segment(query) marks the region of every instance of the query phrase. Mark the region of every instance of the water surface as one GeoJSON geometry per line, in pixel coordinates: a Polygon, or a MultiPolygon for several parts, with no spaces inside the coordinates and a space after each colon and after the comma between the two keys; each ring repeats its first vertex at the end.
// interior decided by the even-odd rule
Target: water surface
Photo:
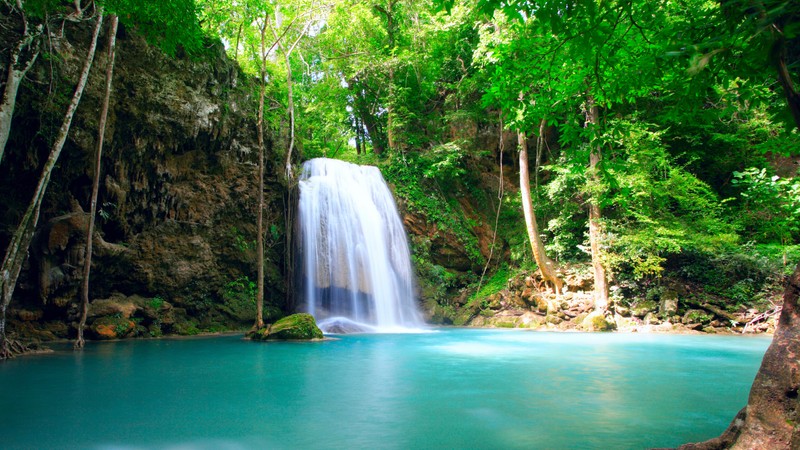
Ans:
{"type": "Polygon", "coordinates": [[[90,343],[83,352],[26,357],[0,364],[0,445],[4,448],[184,449],[197,448],[365,448],[374,449],[449,448],[527,448],[634,449],[668,446],[710,438],[722,432],[745,401],[769,339],[764,337],[554,333],[501,330],[447,329],[425,334],[351,335],[332,341],[309,343],[252,343],[235,336],[210,338],[90,343]]]}

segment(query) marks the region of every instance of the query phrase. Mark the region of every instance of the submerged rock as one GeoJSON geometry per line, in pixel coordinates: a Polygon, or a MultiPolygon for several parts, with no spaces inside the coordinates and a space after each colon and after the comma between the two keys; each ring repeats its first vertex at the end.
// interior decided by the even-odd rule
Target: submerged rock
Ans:
{"type": "Polygon", "coordinates": [[[302,340],[323,339],[323,334],[310,314],[304,313],[298,313],[283,318],[263,328],[246,333],[248,338],[255,340],[302,340]]]}

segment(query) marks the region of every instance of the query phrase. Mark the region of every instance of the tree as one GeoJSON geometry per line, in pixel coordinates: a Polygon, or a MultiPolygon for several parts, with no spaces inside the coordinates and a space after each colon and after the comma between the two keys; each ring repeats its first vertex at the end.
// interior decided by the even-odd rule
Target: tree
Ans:
{"type": "Polygon", "coordinates": [[[295,144],[295,110],[293,84],[294,84],[291,63],[291,56],[299,43],[306,35],[310,27],[313,25],[318,18],[314,16],[319,12],[312,9],[306,10],[295,17],[287,24],[285,29],[279,33],[281,24],[284,20],[281,16],[278,8],[276,8],[275,13],[276,20],[269,21],[269,16],[265,17],[274,37],[275,46],[283,53],[287,78],[287,114],[289,119],[290,139],[286,152],[285,165],[285,176],[287,181],[291,182],[292,178],[292,157],[295,144]],[[305,22],[297,35],[291,37],[295,40],[288,44],[284,44],[284,41],[297,20],[305,17],[305,22]]]}
{"type": "Polygon", "coordinates": [[[0,105],[0,163],[2,162],[4,151],[9,137],[16,101],[17,93],[21,82],[38,57],[39,51],[38,41],[43,29],[43,24],[36,24],[31,31],[22,0],[17,0],[15,8],[20,17],[22,24],[22,32],[10,55],[8,65],[5,87],[0,105]]]}
{"type": "MultiPolygon", "coordinates": [[[[601,252],[602,228],[602,214],[598,198],[591,198],[589,202],[589,235],[594,283],[594,304],[596,313],[605,315],[609,302],[609,296],[608,279],[605,266],[602,260],[601,252]]],[[[589,159],[589,177],[595,183],[599,183],[598,166],[601,160],[601,147],[595,143],[591,143],[589,159]]],[[[598,126],[599,111],[592,97],[588,97],[586,104],[586,127],[589,128],[598,126]]]]}
{"type": "MultiPolygon", "coordinates": [[[[257,223],[257,250],[258,278],[257,287],[255,329],[264,328],[263,313],[263,305],[265,292],[264,283],[264,227],[263,223],[264,207],[264,175],[265,153],[264,130],[264,107],[267,77],[266,66],[268,51],[266,45],[266,29],[268,25],[268,16],[266,12],[260,25],[259,42],[260,46],[259,69],[260,73],[258,114],[257,119],[257,134],[259,150],[258,155],[258,200],[257,223]]],[[[287,175],[289,172],[290,168],[287,168],[287,175]]]]}
{"type": "Polygon", "coordinates": [[[528,236],[535,260],[540,270],[545,281],[551,283],[556,294],[561,294],[563,282],[557,274],[557,268],[555,264],[546,254],[539,230],[532,204],[530,188],[530,179],[528,167],[528,151],[527,138],[523,132],[518,131],[519,157],[520,188],[522,199],[522,204],[528,236]]]}
{"type": "Polygon", "coordinates": [[[92,64],[97,44],[97,40],[103,19],[103,10],[99,8],[88,52],[75,90],[53,145],[30,203],[10,242],[0,270],[0,292],[2,304],[0,304],[0,359],[6,359],[12,356],[6,334],[6,314],[23,264],[27,256],[27,252],[33,237],[40,214],[42,203],[51,175],[60,155],[69,132],[74,114],[80,102],[92,64]]]}
{"type": "MultiPolygon", "coordinates": [[[[537,100],[532,100],[539,97],[538,90],[543,88],[537,81],[531,78],[531,67],[540,62],[520,59],[516,57],[519,47],[527,45],[524,37],[527,31],[524,23],[510,22],[501,16],[496,16],[494,20],[482,26],[481,37],[482,43],[477,51],[479,55],[478,62],[490,70],[494,70],[491,89],[486,96],[486,100],[498,103],[502,111],[512,112],[508,126],[517,130],[519,149],[520,190],[522,198],[522,205],[528,237],[535,261],[545,281],[551,283],[556,294],[560,294],[564,283],[557,274],[557,266],[547,255],[540,233],[533,207],[530,189],[530,178],[528,166],[528,148],[525,130],[529,123],[546,124],[546,116],[532,117],[531,110],[537,109],[537,100]],[[510,92],[519,92],[516,97],[509,95],[510,92]]],[[[539,127],[540,140],[544,138],[543,134],[544,127],[539,127]]]]}
{"type": "Polygon", "coordinates": [[[94,171],[89,217],[86,234],[86,248],[84,257],[83,280],[81,295],[81,312],[78,329],[78,334],[74,345],[77,350],[83,348],[85,343],[83,334],[88,314],[89,298],[89,285],[93,247],[93,240],[97,207],[102,157],[106,124],[110,100],[114,66],[116,37],[119,20],[116,15],[111,15],[108,38],[107,62],[104,97],[98,121],[98,134],[95,152],[94,171]]]}

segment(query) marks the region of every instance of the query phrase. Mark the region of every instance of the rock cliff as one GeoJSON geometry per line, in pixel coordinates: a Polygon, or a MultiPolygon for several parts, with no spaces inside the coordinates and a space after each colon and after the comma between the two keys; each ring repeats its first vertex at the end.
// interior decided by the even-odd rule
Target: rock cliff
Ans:
{"type": "MultiPolygon", "coordinates": [[[[117,56],[102,171],[90,299],[116,305],[101,312],[95,307],[89,324],[95,338],[180,333],[235,328],[251,323],[254,316],[256,189],[256,88],[225,55],[220,44],[209,44],[204,55],[168,57],[129,30],[121,29],[117,40],[117,56]]],[[[74,336],[91,181],[92,163],[106,60],[98,51],[92,73],[46,197],[37,233],[11,306],[10,329],[20,335],[48,339],[74,336]]],[[[85,24],[66,23],[63,31],[53,29],[47,40],[48,48],[21,86],[6,157],[0,167],[0,248],[4,251],[30,196],[76,80],[90,37],[85,24]]],[[[279,159],[272,139],[268,138],[266,179],[267,311],[284,307],[284,187],[279,180],[279,159]]]]}

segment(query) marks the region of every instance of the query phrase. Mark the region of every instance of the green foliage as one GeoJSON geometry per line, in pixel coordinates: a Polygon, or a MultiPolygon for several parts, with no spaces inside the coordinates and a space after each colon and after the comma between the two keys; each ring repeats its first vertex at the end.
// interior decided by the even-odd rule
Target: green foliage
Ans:
{"type": "MultiPolygon", "coordinates": [[[[255,240],[248,240],[240,230],[236,227],[232,226],[229,233],[232,237],[234,247],[241,252],[251,251],[255,248],[256,244],[255,240]]],[[[270,226],[270,231],[272,232],[275,225],[270,226]]]]}
{"type": "Polygon", "coordinates": [[[796,241],[800,235],[800,178],[783,178],[776,175],[771,175],[766,168],[759,168],[750,167],[741,172],[733,172],[732,184],[741,190],[737,217],[747,235],[758,242],[769,243],[771,242],[785,244],[796,241]]]}
{"type": "Polygon", "coordinates": [[[461,283],[460,276],[431,261],[430,248],[430,239],[424,236],[411,236],[412,261],[417,273],[417,279],[420,286],[422,297],[426,299],[434,302],[434,304],[445,305],[450,303],[452,294],[451,290],[461,283]]]}
{"type": "Polygon", "coordinates": [[[464,163],[464,151],[461,146],[454,142],[448,142],[448,143],[436,146],[429,151],[423,154],[422,158],[427,167],[423,171],[424,177],[433,179],[446,184],[453,183],[466,173],[466,169],[464,163]]]}
{"type": "Polygon", "coordinates": [[[157,311],[161,309],[164,304],[165,300],[161,297],[160,296],[156,296],[150,300],[149,305],[151,308],[157,311]]]}
{"type": "Polygon", "coordinates": [[[257,291],[257,284],[246,276],[241,276],[235,280],[228,282],[225,286],[222,296],[224,302],[221,309],[232,317],[243,322],[254,320],[256,312],[255,306],[257,291]]]}
{"type": "Polygon", "coordinates": [[[106,0],[105,4],[109,12],[116,14],[124,25],[136,30],[146,37],[148,41],[162,49],[165,53],[174,56],[181,50],[191,55],[199,53],[203,48],[203,35],[197,16],[197,7],[194,0],[169,0],[151,1],[129,0],[106,0]]]}
{"type": "Polygon", "coordinates": [[[471,231],[472,227],[458,204],[449,200],[437,183],[425,182],[425,173],[431,171],[433,162],[414,153],[391,158],[382,165],[382,173],[389,183],[393,186],[395,194],[401,197],[407,202],[407,206],[410,210],[424,214],[428,221],[434,224],[441,230],[446,230],[454,234],[463,246],[470,260],[477,264],[483,264],[483,258],[478,247],[477,239],[471,231]]]}
{"type": "MultiPolygon", "coordinates": [[[[506,288],[508,282],[512,277],[512,273],[508,266],[504,265],[497,270],[491,277],[484,281],[484,283],[478,291],[473,294],[468,302],[468,305],[473,303],[477,300],[485,301],[486,298],[499,292],[506,288]]],[[[488,304],[482,305],[482,309],[488,308],[488,304]]]]}

